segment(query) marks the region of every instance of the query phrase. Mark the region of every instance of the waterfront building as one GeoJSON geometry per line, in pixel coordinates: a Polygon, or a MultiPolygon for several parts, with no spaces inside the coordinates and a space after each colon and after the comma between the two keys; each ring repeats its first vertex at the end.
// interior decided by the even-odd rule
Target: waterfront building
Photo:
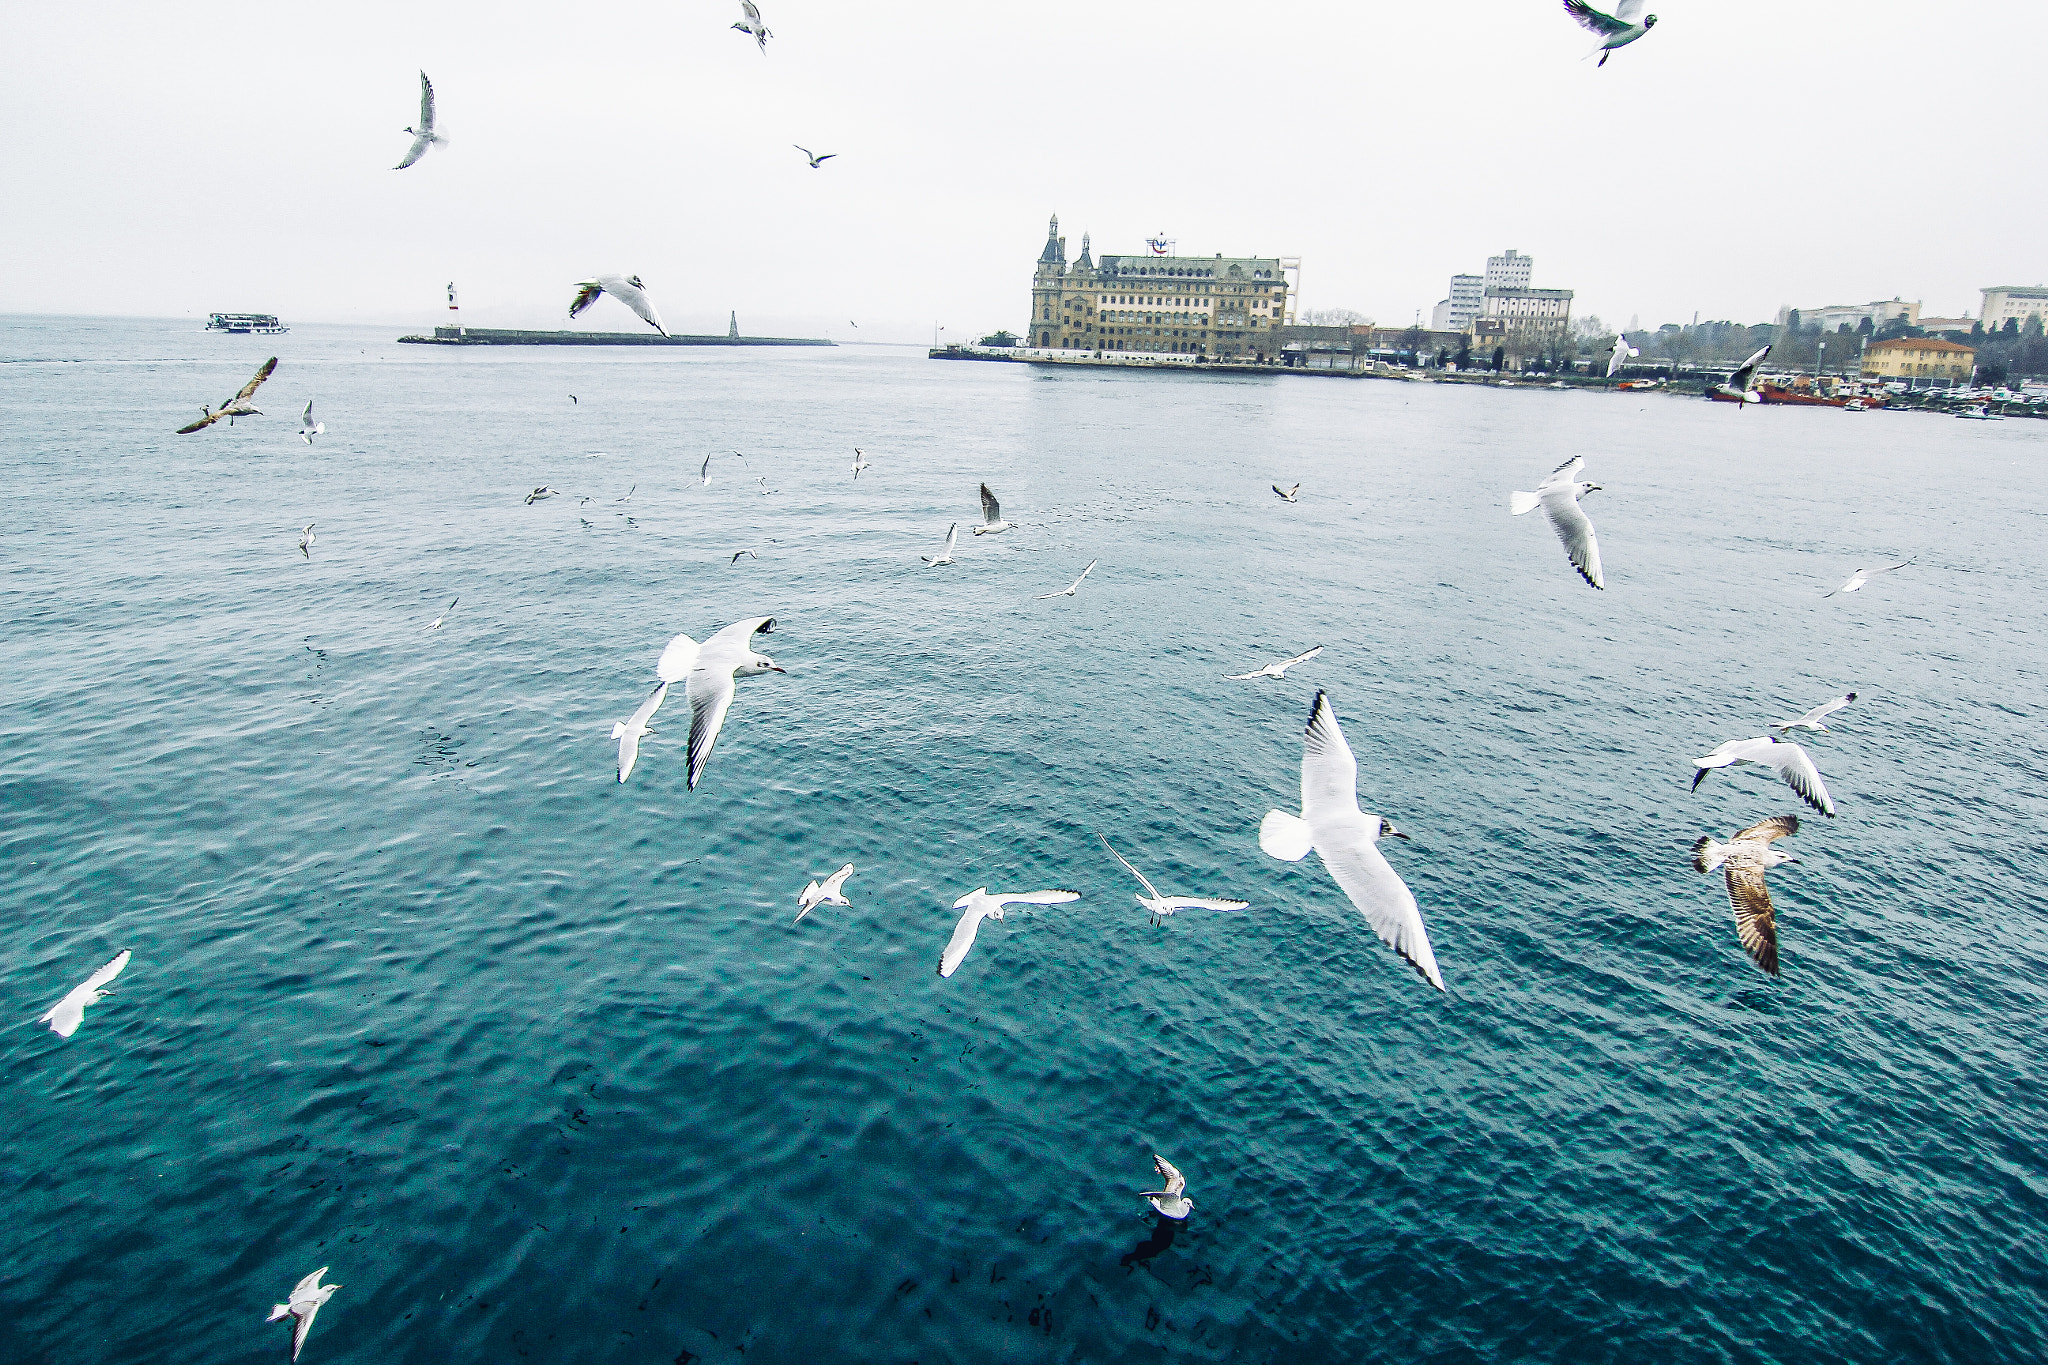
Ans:
{"type": "Polygon", "coordinates": [[[1922,315],[1915,324],[1924,332],[1934,335],[1968,335],[1977,321],[1966,315],[1958,318],[1935,317],[1922,315]]]}
{"type": "Polygon", "coordinates": [[[1862,362],[1862,374],[1866,378],[1920,382],[1967,383],[1973,375],[1975,352],[1971,347],[1935,338],[1900,338],[1884,341],[1872,341],[1865,347],[1862,362]]]}
{"type": "Polygon", "coordinates": [[[1533,269],[1533,258],[1519,254],[1514,248],[1508,248],[1503,255],[1488,257],[1484,279],[1485,290],[1498,288],[1525,289],[1529,287],[1533,269]]]}
{"type": "Polygon", "coordinates": [[[1289,263],[1279,258],[1196,257],[1172,255],[1104,256],[1097,263],[1085,233],[1080,256],[1070,266],[1055,214],[1033,276],[1031,318],[1026,341],[1042,349],[1178,353],[1264,361],[1278,357],[1275,332],[1287,321],[1289,263]]]}
{"type": "Polygon", "coordinates": [[[2041,317],[2048,326],[2048,287],[2003,286],[1984,289],[1981,319],[1986,332],[2002,329],[2008,319],[2017,320],[2023,328],[2029,318],[2041,317]]]}
{"type": "Polygon", "coordinates": [[[1432,331],[1464,332],[1481,312],[1485,280],[1483,276],[1460,274],[1451,277],[1449,296],[1436,304],[1432,314],[1432,331]]]}
{"type": "MultiPolygon", "coordinates": [[[[1859,305],[1831,305],[1809,309],[1798,309],[1801,329],[1834,333],[1845,327],[1852,332],[1859,330],[1863,321],[1869,320],[1874,330],[1901,318],[1909,325],[1917,325],[1922,306],[1920,301],[1907,302],[1896,297],[1891,300],[1881,300],[1859,305]]],[[[1788,325],[1793,308],[1780,308],[1776,322],[1781,326],[1788,325]]]]}
{"type": "Polygon", "coordinates": [[[1569,331],[1571,306],[1574,295],[1572,290],[1502,286],[1489,286],[1484,295],[1482,317],[1497,320],[1502,324],[1501,331],[1511,351],[1543,350],[1553,345],[1569,331]]]}

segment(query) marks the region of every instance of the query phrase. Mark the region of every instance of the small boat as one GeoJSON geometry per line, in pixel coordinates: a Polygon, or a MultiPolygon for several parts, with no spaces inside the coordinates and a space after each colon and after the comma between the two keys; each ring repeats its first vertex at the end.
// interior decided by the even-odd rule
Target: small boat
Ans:
{"type": "Polygon", "coordinates": [[[1861,398],[1850,398],[1843,405],[1843,410],[1851,412],[1864,412],[1870,410],[1861,398]]]}
{"type": "Polygon", "coordinates": [[[1958,418],[1974,420],[2003,420],[2003,414],[1991,412],[1986,404],[1979,403],[1954,414],[1958,418]]]}

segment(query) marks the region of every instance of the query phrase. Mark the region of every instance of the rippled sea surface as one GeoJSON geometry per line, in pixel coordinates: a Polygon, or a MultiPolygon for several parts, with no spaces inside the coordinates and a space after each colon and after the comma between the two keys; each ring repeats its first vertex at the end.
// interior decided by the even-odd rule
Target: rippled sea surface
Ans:
{"type": "Polygon", "coordinates": [[[0,925],[0,1355],[10,1362],[280,1360],[290,1334],[262,1317],[314,1266],[340,1284],[305,1349],[317,1361],[2016,1361],[2048,1357],[2048,1060],[2048,754],[2042,731],[2048,423],[1729,407],[1673,398],[933,363],[914,350],[465,350],[393,345],[393,330],[305,326],[279,338],[206,337],[191,322],[0,321],[6,501],[0,925]],[[1439,997],[1375,940],[1320,866],[1263,856],[1259,817],[1297,804],[1302,723],[1324,686],[1359,758],[1361,800],[1413,836],[1388,854],[1420,902],[1451,992],[1439,997]],[[1812,748],[1841,818],[1809,817],[1773,876],[1785,973],[1772,983],[1741,954],[1719,880],[1690,869],[1691,842],[1800,805],[1754,767],[1687,789],[1691,758],[1850,689],[1860,698],[1812,748]],[[703,785],[686,790],[680,695],[621,787],[608,730],[646,694],[663,643],[769,613],[780,675],[745,680],[703,785]],[[1583,586],[1539,517],[1509,518],[1505,497],[1583,452],[1609,590],[1583,586]],[[955,977],[934,975],[958,895],[1071,886],[1083,899],[990,921],[955,977]],[[1169,893],[1243,897],[1252,909],[1148,923],[1097,830],[1169,893]],[[68,1042],[34,1018],[124,946],[134,961],[68,1042]],[[1156,1150],[1186,1172],[1196,1214],[1163,1250],[1142,1201],[1156,1150]],[[957,568],[923,567],[986,478],[1018,530],[961,543],[957,568]],[[172,436],[276,353],[262,418],[172,436]],[[851,903],[794,920],[802,884],[849,861],[851,903]],[[1279,683],[1221,679],[1318,643],[1327,651],[1279,683]],[[1912,557],[1914,566],[1824,600],[1853,569],[1912,557]],[[293,435],[307,400],[329,430],[310,448],[293,435]],[[1095,560],[1078,596],[1037,601],[1095,560]]]}

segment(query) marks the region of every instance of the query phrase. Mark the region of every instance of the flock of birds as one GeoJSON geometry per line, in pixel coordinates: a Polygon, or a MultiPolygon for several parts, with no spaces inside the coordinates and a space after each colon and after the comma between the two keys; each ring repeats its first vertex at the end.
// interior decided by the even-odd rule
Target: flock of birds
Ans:
{"type": "MultiPolygon", "coordinates": [[[[1416,899],[1381,851],[1381,840],[1408,838],[1385,817],[1361,810],[1357,787],[1358,766],[1326,691],[1316,691],[1304,732],[1298,813],[1270,810],[1258,826],[1258,846],[1273,858],[1296,862],[1313,852],[1377,937],[1439,992],[1446,988],[1416,899]]],[[[685,747],[689,790],[702,781],[742,679],[785,672],[753,643],[774,630],[773,616],[738,620],[700,642],[678,633],[655,660],[655,684],[628,717],[613,724],[619,783],[629,780],[671,688],[681,683],[691,718],[685,747]]],[[[1774,977],[1780,970],[1778,933],[1764,873],[1796,859],[1774,844],[1799,832],[1798,817],[1778,814],[1741,830],[1724,841],[1703,835],[1692,849],[1696,871],[1723,873],[1740,944],[1759,968],[1774,977]]],[[[1575,457],[1554,469],[1533,491],[1509,494],[1512,516],[1542,509],[1575,571],[1595,590],[1606,587],[1596,534],[1580,500],[1601,486],[1578,478],[1585,461],[1575,457]]],[[[1769,768],[1811,808],[1831,818],[1836,811],[1812,756],[1796,741],[1767,735],[1727,741],[1695,762],[1694,790],[1713,770],[1751,764],[1769,768]]],[[[1007,906],[1053,906],[1081,898],[1070,889],[993,893],[983,885],[953,902],[959,917],[938,958],[937,975],[950,979],[966,960],[986,919],[1004,920],[1007,906]]],[[[1622,0],[1609,15],[1580,0],[1563,0],[1569,14],[1601,37],[1600,61],[1647,33],[1657,16],[1641,16],[1643,0],[1622,0]]],[[[132,959],[125,949],[52,1006],[38,1021],[68,1039],[132,959]]],[[[1135,898],[1155,925],[1184,910],[1242,911],[1251,903],[1235,898],[1165,895],[1100,833],[1103,848],[1143,889],[1135,898]]],[[[581,282],[568,310],[573,318],[608,294],[666,337],[659,313],[638,275],[602,275],[581,282]]],[[[292,1355],[296,1360],[319,1310],[341,1286],[322,1283],[327,1266],[299,1280],[268,1320],[293,1320],[292,1355]]],[[[1182,1172],[1157,1153],[1152,1157],[1163,1188],[1140,1192],[1165,1225],[1187,1219],[1195,1205],[1182,1172]]],[[[177,432],[190,435],[224,420],[263,415],[253,400],[279,363],[272,356],[236,394],[177,432]]],[[[798,893],[798,923],[820,906],[850,906],[845,887],[857,869],[849,863],[798,893]]],[[[433,87],[422,71],[420,115],[413,142],[397,169],[411,167],[446,138],[437,129],[433,87]]],[[[1828,734],[1827,719],[1858,699],[1853,691],[1773,727],[1784,734],[1828,734]]],[[[1231,681],[1278,680],[1324,653],[1321,645],[1247,672],[1224,676],[1231,681]]],[[[975,538],[1012,530],[995,493],[983,482],[979,491],[983,519],[970,527],[975,538]]],[[[1765,346],[1716,389],[1723,397],[1755,402],[1749,383],[1770,348],[1765,346]]],[[[765,56],[770,35],[753,0],[741,0],[742,20],[731,26],[754,38],[765,56]]],[[[939,554],[920,557],[931,568],[955,566],[960,523],[954,522],[939,554]]],[[[1911,561],[1857,572],[1829,595],[1859,591],[1872,575],[1906,567],[1911,561]]],[[[307,402],[298,434],[308,444],[326,431],[307,402]]],[[[1069,586],[1038,598],[1074,597],[1097,565],[1092,559],[1069,586]]],[[[1610,376],[1636,351],[1619,337],[1607,368],[1610,376]]],[[[1298,503],[1302,484],[1271,489],[1284,503],[1298,503]]],[[[524,497],[528,505],[560,494],[543,484],[524,497]]],[[[855,480],[874,465],[856,448],[852,471],[855,480]]],[[[306,525],[297,548],[309,559],[315,526],[306,525]]],[[[424,630],[438,630],[460,600],[458,595],[424,630]]],[[[814,170],[833,157],[798,147],[814,170]]],[[[713,456],[705,457],[699,480],[711,483],[713,456]]]]}

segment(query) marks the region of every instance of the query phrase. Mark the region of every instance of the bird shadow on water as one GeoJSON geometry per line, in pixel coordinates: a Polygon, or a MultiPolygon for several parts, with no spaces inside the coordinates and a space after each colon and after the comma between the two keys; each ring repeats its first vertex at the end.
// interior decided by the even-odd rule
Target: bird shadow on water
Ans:
{"type": "Polygon", "coordinates": [[[1783,1005],[1776,992],[1764,987],[1755,987],[1740,991],[1728,1000],[1726,1008],[1775,1016],[1783,1012],[1783,1005]]]}
{"type": "Polygon", "coordinates": [[[1140,1241],[1120,1259],[1119,1263],[1128,1272],[1156,1258],[1172,1246],[1182,1227],[1182,1222],[1154,1214],[1154,1224],[1147,1237],[1140,1241]]]}

